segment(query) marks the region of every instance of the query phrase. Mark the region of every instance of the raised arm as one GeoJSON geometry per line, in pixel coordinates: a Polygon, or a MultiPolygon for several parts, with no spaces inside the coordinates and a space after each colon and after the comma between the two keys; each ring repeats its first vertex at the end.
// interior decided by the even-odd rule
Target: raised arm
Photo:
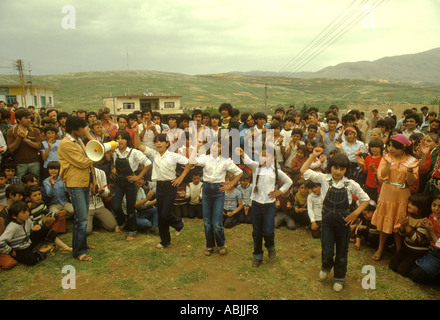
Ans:
{"type": "Polygon", "coordinates": [[[300,170],[300,173],[303,174],[309,169],[314,160],[322,154],[324,150],[322,148],[318,147],[315,147],[312,153],[303,165],[300,170]]]}

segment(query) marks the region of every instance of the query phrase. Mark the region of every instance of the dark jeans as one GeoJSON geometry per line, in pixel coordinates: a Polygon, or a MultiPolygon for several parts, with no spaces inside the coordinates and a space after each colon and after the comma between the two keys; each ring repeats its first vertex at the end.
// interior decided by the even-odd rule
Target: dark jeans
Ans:
{"type": "Polygon", "coordinates": [[[67,191],[70,197],[71,201],[74,211],[74,219],[72,237],[72,253],[73,257],[78,257],[82,255],[87,253],[87,229],[88,217],[90,194],[90,187],[74,187],[72,188],[67,188],[67,191]]]}
{"type": "Polygon", "coordinates": [[[400,274],[405,277],[409,277],[411,271],[416,265],[415,261],[420,258],[423,257],[426,252],[417,252],[411,251],[404,243],[401,248],[391,259],[389,265],[390,269],[400,274]]]}
{"type": "Polygon", "coordinates": [[[152,227],[157,228],[158,228],[158,211],[156,207],[152,207],[154,208],[142,209],[138,211],[137,210],[136,218],[137,230],[142,231],[144,231],[152,227]]]}
{"type": "Polygon", "coordinates": [[[226,242],[223,224],[223,210],[225,194],[226,193],[218,191],[221,185],[204,182],[203,186],[202,203],[202,207],[204,222],[204,227],[206,242],[206,248],[215,248],[216,244],[220,248],[224,247],[226,242]]]}
{"type": "Polygon", "coordinates": [[[117,179],[114,185],[114,192],[112,200],[112,205],[113,209],[118,225],[122,226],[126,217],[127,221],[127,225],[126,226],[129,236],[135,236],[137,231],[136,222],[136,212],[135,208],[137,188],[135,183],[131,182],[124,178],[117,178],[117,179]],[[122,206],[124,196],[125,194],[126,200],[127,215],[125,216],[122,206]]]}
{"type": "MultiPolygon", "coordinates": [[[[340,212],[323,210],[321,239],[322,251],[322,270],[329,273],[334,266],[334,282],[345,283],[345,279],[347,268],[350,231],[350,227],[345,225],[346,222],[340,212]],[[336,246],[336,257],[335,254],[335,244],[336,246]]],[[[344,213],[345,216],[348,213],[344,213]]]]}
{"type": "Polygon", "coordinates": [[[15,260],[26,265],[34,265],[38,262],[44,259],[45,255],[39,252],[33,250],[37,244],[45,240],[47,241],[54,242],[57,236],[57,232],[43,225],[40,230],[36,231],[32,231],[30,234],[31,245],[27,248],[22,250],[16,250],[16,255],[15,260]]]}
{"type": "Polygon", "coordinates": [[[182,219],[178,217],[173,213],[174,203],[176,196],[177,192],[177,188],[172,186],[171,181],[157,181],[156,192],[157,205],[158,213],[158,222],[160,239],[163,246],[167,246],[171,243],[171,238],[169,230],[169,227],[172,227],[178,231],[180,231],[184,226],[182,219]]]}
{"type": "Polygon", "coordinates": [[[253,231],[252,233],[254,248],[253,254],[255,259],[259,260],[263,260],[263,238],[265,247],[269,250],[274,249],[275,245],[274,239],[275,237],[275,222],[276,206],[275,202],[271,203],[263,204],[253,201],[250,211],[251,209],[253,231]]]}

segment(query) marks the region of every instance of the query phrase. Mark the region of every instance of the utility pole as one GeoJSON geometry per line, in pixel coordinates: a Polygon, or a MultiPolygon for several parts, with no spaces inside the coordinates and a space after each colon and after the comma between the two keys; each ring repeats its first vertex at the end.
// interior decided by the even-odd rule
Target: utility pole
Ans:
{"type": "Polygon", "coordinates": [[[265,99],[264,97],[265,101],[265,108],[267,108],[267,101],[268,97],[267,92],[268,88],[267,87],[267,83],[265,83],[265,99]]]}
{"type": "Polygon", "coordinates": [[[21,59],[20,59],[16,61],[16,69],[18,70],[19,74],[19,78],[21,90],[21,106],[27,108],[26,99],[26,92],[24,82],[23,67],[23,63],[21,59]]]}

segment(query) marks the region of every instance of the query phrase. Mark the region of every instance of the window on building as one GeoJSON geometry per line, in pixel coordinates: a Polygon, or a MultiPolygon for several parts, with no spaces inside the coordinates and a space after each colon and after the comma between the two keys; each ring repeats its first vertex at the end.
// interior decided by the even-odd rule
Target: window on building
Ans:
{"type": "Polygon", "coordinates": [[[36,107],[38,105],[37,98],[37,96],[33,96],[34,104],[36,107]]]}
{"type": "Polygon", "coordinates": [[[16,95],[7,95],[6,98],[6,104],[12,103],[16,101],[17,101],[17,99],[16,95]]]}
{"type": "Polygon", "coordinates": [[[164,104],[164,108],[173,108],[175,107],[175,103],[173,102],[165,102],[164,104]]]}
{"type": "Polygon", "coordinates": [[[41,97],[41,106],[44,107],[46,106],[46,97],[41,97]]]}
{"type": "Polygon", "coordinates": [[[53,97],[49,96],[49,104],[52,105],[52,98],[53,97]]]}
{"type": "Polygon", "coordinates": [[[132,109],[136,108],[134,106],[134,102],[131,102],[127,103],[123,103],[123,109],[126,110],[132,109]]]}

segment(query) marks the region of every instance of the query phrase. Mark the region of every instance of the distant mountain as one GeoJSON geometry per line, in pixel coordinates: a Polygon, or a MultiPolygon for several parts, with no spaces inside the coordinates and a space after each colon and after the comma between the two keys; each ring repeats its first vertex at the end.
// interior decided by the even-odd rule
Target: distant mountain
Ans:
{"type": "MultiPolygon", "coordinates": [[[[324,68],[316,72],[304,72],[283,74],[284,77],[301,78],[326,78],[347,79],[368,80],[383,81],[400,82],[423,85],[436,85],[440,84],[440,48],[436,48],[431,50],[419,53],[402,55],[398,56],[386,57],[373,61],[346,62],[324,68]]],[[[249,72],[242,72],[241,75],[264,76],[271,76],[273,77],[282,75],[276,72],[254,71],[249,72]]]]}

